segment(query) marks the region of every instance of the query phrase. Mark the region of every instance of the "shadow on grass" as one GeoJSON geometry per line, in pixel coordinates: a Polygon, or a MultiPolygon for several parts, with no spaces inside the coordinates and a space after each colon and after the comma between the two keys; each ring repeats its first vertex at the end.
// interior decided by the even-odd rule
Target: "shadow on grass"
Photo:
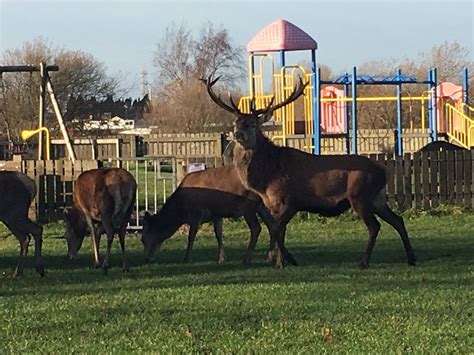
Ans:
{"type": "MultiPolygon", "coordinates": [[[[365,245],[362,241],[350,240],[336,244],[315,246],[293,245],[290,250],[299,263],[299,267],[288,266],[285,270],[278,270],[264,261],[265,249],[260,248],[254,253],[253,264],[248,266],[242,264],[244,249],[233,246],[226,246],[227,261],[222,264],[216,263],[217,251],[215,247],[196,247],[193,253],[193,263],[188,264],[183,262],[184,251],[180,249],[165,249],[160,252],[157,261],[147,266],[143,265],[143,255],[137,247],[126,253],[131,268],[129,273],[121,273],[121,255],[116,251],[111,258],[112,269],[106,277],[101,270],[92,269],[92,257],[85,251],[74,260],[66,262],[65,255],[45,255],[44,260],[48,273],[44,279],[40,279],[34,272],[32,257],[28,257],[25,267],[25,278],[13,279],[9,275],[0,276],[0,293],[6,296],[29,295],[38,293],[49,294],[75,295],[92,294],[100,291],[112,292],[122,290],[138,290],[148,288],[163,288],[217,285],[241,285],[271,283],[281,284],[334,281],[349,282],[354,276],[360,282],[369,284],[372,278],[377,278],[378,287],[390,289],[394,286],[408,288],[419,282],[415,280],[407,281],[401,275],[407,272],[420,274],[428,272],[430,276],[446,275],[446,267],[465,269],[471,263],[472,247],[467,240],[463,243],[455,243],[451,240],[438,240],[436,244],[428,243],[416,249],[419,265],[416,269],[406,265],[406,257],[400,240],[380,241],[373,252],[370,270],[359,270],[357,265],[365,245]],[[384,280],[387,275],[391,275],[392,279],[384,280]],[[8,286],[1,290],[3,285],[8,286]]],[[[16,256],[0,257],[0,270],[12,270],[17,260],[16,256]]],[[[452,281],[443,278],[443,285],[452,281]]],[[[452,284],[457,284],[460,280],[453,280],[452,284]]]]}

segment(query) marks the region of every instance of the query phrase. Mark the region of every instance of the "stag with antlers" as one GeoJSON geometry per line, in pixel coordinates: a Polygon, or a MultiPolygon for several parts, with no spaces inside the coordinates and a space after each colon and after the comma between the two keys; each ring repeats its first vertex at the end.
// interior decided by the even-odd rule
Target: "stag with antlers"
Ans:
{"type": "Polygon", "coordinates": [[[250,113],[241,112],[230,96],[230,105],[224,102],[212,89],[219,78],[205,80],[209,96],[219,106],[235,115],[234,134],[236,144],[234,150],[234,163],[244,186],[259,195],[275,220],[273,234],[276,238],[281,253],[277,260],[277,267],[282,267],[285,260],[296,266],[296,262],[285,246],[285,237],[286,225],[298,211],[306,211],[327,216],[337,216],[352,207],[366,225],[369,233],[368,243],[359,266],[367,268],[381,226],[376,216],[388,223],[398,232],[403,243],[409,264],[415,265],[416,259],[402,218],[393,212],[387,205],[385,192],[386,176],[384,168],[366,157],[351,155],[316,156],[292,148],[275,146],[261,131],[261,125],[271,118],[274,111],[294,101],[303,94],[306,86],[301,79],[291,95],[284,101],[274,105],[273,100],[264,109],[252,109],[250,113]]]}

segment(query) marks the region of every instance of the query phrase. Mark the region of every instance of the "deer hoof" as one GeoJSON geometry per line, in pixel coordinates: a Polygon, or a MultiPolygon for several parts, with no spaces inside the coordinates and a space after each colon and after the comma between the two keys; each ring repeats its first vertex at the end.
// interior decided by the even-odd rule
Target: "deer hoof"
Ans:
{"type": "Polygon", "coordinates": [[[297,266],[297,262],[296,261],[292,256],[291,254],[287,254],[285,258],[285,260],[289,261],[287,262],[294,266],[297,266]]]}
{"type": "Polygon", "coordinates": [[[36,272],[42,277],[46,276],[45,275],[44,265],[39,265],[37,266],[36,267],[36,272]]]}

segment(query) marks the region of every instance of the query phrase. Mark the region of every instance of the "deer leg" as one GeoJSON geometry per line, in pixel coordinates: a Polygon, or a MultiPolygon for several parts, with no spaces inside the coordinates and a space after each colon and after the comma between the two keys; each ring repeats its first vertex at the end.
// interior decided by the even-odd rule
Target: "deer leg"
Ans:
{"type": "Polygon", "coordinates": [[[247,250],[246,256],[244,257],[243,264],[249,265],[251,262],[252,253],[254,252],[258,239],[259,235],[261,231],[261,227],[257,217],[255,213],[251,213],[244,215],[244,219],[249,227],[251,232],[249,244],[247,250]]]}
{"type": "Polygon", "coordinates": [[[214,231],[218,245],[218,262],[221,263],[225,261],[225,257],[223,241],[223,220],[224,219],[221,218],[213,220],[214,231]]]}
{"type": "Polygon", "coordinates": [[[103,218],[102,223],[103,226],[105,230],[107,237],[107,242],[106,253],[102,267],[104,274],[107,274],[110,267],[110,254],[114,236],[114,229],[112,223],[112,221],[107,218],[103,218]]]}
{"type": "Polygon", "coordinates": [[[413,266],[416,265],[416,256],[412,248],[404,223],[403,218],[394,213],[388,206],[385,204],[380,207],[375,207],[375,213],[387,223],[391,225],[398,233],[404,245],[404,246],[408,261],[408,264],[413,266]]]}
{"type": "Polygon", "coordinates": [[[275,266],[278,268],[283,268],[285,259],[287,259],[292,265],[297,266],[295,259],[291,255],[284,246],[286,233],[286,225],[284,225],[277,234],[272,238],[276,240],[278,246],[274,246],[273,254],[271,258],[275,260],[275,266]],[[280,248],[280,244],[283,244],[283,249],[284,251],[280,248]]]}
{"type": "Polygon", "coordinates": [[[267,255],[267,259],[266,257],[267,262],[271,262],[275,259],[277,250],[276,243],[276,238],[273,236],[272,231],[272,226],[275,222],[272,216],[267,208],[262,204],[258,209],[257,213],[261,218],[263,222],[267,227],[270,236],[269,249],[267,255]]]}
{"type": "Polygon", "coordinates": [[[126,228],[126,224],[122,226],[118,234],[119,238],[122,256],[122,261],[123,265],[122,269],[124,272],[128,272],[129,270],[128,262],[127,262],[125,250],[125,242],[126,228]]]}
{"type": "Polygon", "coordinates": [[[23,275],[24,261],[27,255],[29,242],[30,242],[30,237],[26,235],[18,233],[18,231],[13,231],[12,229],[12,233],[16,236],[19,241],[20,245],[20,254],[18,262],[13,275],[14,277],[18,277],[23,275]]]}
{"type": "Polygon", "coordinates": [[[191,262],[191,254],[193,247],[193,245],[200,223],[195,221],[190,224],[190,229],[188,237],[188,242],[187,249],[185,255],[184,262],[188,263],[191,262]]]}
{"type": "Polygon", "coordinates": [[[35,241],[35,247],[34,258],[35,268],[38,274],[43,278],[45,273],[44,270],[44,265],[42,259],[42,241],[43,243],[42,236],[43,228],[39,225],[29,220],[29,225],[30,233],[33,237],[35,241]]]}
{"type": "Polygon", "coordinates": [[[279,250],[277,254],[276,263],[276,268],[283,268],[285,259],[292,265],[297,266],[297,262],[293,257],[288,251],[285,246],[285,242],[286,228],[288,222],[290,221],[294,214],[294,212],[290,211],[286,211],[279,219],[275,218],[275,222],[272,234],[272,237],[276,239],[276,242],[279,250]]]}
{"type": "Polygon", "coordinates": [[[88,226],[91,233],[91,238],[93,249],[94,265],[95,269],[100,267],[99,252],[99,244],[101,233],[101,227],[100,223],[96,225],[95,226],[92,220],[89,216],[86,216],[86,222],[88,226]]]}
{"type": "Polygon", "coordinates": [[[363,255],[362,259],[358,265],[362,268],[366,268],[369,266],[369,262],[371,254],[375,245],[376,239],[381,226],[380,225],[372,211],[372,207],[366,203],[359,199],[354,199],[350,200],[352,206],[356,212],[360,217],[366,225],[368,229],[369,235],[368,241],[365,253],[363,255]]]}

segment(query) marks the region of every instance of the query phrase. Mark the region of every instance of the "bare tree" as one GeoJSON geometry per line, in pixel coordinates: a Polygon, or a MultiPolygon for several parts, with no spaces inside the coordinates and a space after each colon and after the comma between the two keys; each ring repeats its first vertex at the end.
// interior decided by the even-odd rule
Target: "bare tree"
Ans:
{"type": "Polygon", "coordinates": [[[242,48],[234,46],[227,30],[223,28],[216,28],[211,23],[207,23],[202,26],[198,36],[194,38],[191,31],[184,25],[171,25],[158,45],[153,58],[158,73],[156,81],[157,89],[152,112],[146,116],[150,123],[157,124],[161,130],[171,132],[175,131],[188,132],[219,131],[230,127],[231,117],[216,109],[214,105],[210,104],[206,94],[202,89],[202,84],[198,80],[212,75],[221,77],[221,82],[228,83],[221,89],[226,91],[230,90],[230,85],[234,85],[241,79],[245,77],[245,66],[242,48]]]}
{"type": "MultiPolygon", "coordinates": [[[[21,47],[5,50],[2,54],[2,65],[37,65],[41,62],[59,65],[59,72],[50,72],[57,99],[64,113],[66,112],[68,99],[75,96],[104,98],[115,91],[119,84],[117,79],[107,75],[105,66],[91,55],[80,51],[74,51],[61,47],[57,47],[40,37],[32,41],[25,42],[21,47]]],[[[36,126],[39,94],[39,75],[35,73],[10,73],[3,75],[0,89],[2,97],[0,104],[0,112],[1,118],[5,125],[9,127],[12,137],[18,137],[20,130],[36,126]]],[[[56,123],[51,112],[47,109],[46,124],[50,127],[55,127],[56,123]]],[[[64,119],[69,120],[73,118],[74,112],[70,110],[64,119]]]]}

